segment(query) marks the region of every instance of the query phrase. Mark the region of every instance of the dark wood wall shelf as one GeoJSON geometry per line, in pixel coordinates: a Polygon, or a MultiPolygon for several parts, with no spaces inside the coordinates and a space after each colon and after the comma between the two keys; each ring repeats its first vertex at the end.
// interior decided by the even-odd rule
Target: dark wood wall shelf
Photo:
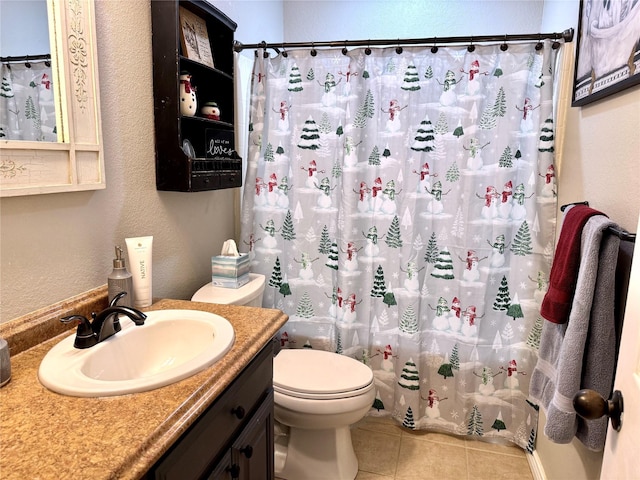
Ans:
{"type": "Polygon", "coordinates": [[[158,190],[181,191],[188,192],[240,187],[242,180],[242,161],[235,151],[235,125],[234,72],[233,46],[236,23],[209,3],[202,0],[151,0],[156,164],[156,185],[158,190]],[[196,15],[206,23],[210,46],[214,61],[214,68],[187,57],[181,46],[180,6],[196,15]],[[193,117],[180,115],[180,71],[189,71],[198,101],[198,114],[193,117]],[[200,115],[200,107],[207,102],[216,102],[220,109],[220,120],[210,120],[200,115]],[[187,140],[196,156],[187,154],[189,145],[185,146],[187,140]]]}

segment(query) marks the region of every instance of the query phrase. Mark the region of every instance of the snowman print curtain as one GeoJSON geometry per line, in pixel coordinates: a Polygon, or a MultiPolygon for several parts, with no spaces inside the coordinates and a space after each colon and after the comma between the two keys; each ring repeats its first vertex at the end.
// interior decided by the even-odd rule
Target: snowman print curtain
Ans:
{"type": "Polygon", "coordinates": [[[253,271],[267,276],[264,306],[282,309],[290,318],[281,333],[283,347],[327,349],[356,358],[373,368],[377,395],[369,415],[391,416],[407,428],[431,430],[486,439],[502,439],[532,450],[535,443],[538,407],[528,399],[529,376],[536,363],[542,320],[538,313],[550,269],[555,235],[556,190],[554,170],[554,100],[555,66],[558,53],[548,40],[539,44],[489,45],[440,47],[435,53],[429,48],[354,49],[344,54],[341,49],[289,51],[287,56],[256,57],[252,83],[248,164],[242,207],[242,246],[250,255],[253,271]]]}

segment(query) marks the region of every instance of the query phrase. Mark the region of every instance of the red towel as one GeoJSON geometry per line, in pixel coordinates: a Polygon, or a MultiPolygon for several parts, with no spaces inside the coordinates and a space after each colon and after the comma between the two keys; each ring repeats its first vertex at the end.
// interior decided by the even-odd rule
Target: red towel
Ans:
{"type": "Polygon", "coordinates": [[[589,218],[595,215],[604,215],[600,212],[585,205],[576,205],[569,209],[565,215],[550,274],[549,286],[542,303],[540,312],[542,317],[551,322],[559,324],[566,323],[569,317],[577,280],[580,260],[582,230],[589,218]]]}

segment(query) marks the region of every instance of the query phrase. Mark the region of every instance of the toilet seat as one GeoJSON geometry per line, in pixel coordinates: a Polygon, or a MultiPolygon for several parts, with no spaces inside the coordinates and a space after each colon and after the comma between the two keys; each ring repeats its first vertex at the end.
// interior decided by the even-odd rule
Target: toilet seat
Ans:
{"type": "Polygon", "coordinates": [[[352,358],[330,352],[303,348],[282,350],[274,359],[274,376],[273,381],[274,391],[287,396],[312,400],[329,400],[353,397],[365,394],[374,387],[372,370],[364,364],[352,358]]]}

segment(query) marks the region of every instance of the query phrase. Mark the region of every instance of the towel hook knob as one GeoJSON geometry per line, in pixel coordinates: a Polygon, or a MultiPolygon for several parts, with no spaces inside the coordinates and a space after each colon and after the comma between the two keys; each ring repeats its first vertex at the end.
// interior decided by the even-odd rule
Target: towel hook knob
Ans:
{"type": "Polygon", "coordinates": [[[584,389],[577,392],[573,398],[573,405],[577,414],[586,419],[591,420],[597,419],[603,416],[609,416],[612,426],[616,431],[620,431],[622,424],[622,416],[624,409],[622,392],[615,390],[609,400],[605,400],[598,392],[588,389],[584,389]]]}

